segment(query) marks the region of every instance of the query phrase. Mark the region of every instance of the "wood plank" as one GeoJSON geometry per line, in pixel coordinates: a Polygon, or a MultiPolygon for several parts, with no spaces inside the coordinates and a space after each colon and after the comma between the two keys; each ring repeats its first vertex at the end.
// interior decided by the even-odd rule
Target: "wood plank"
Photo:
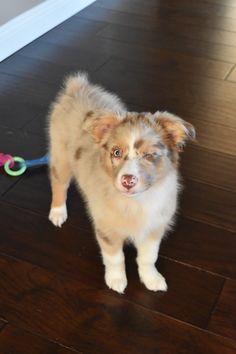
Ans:
{"type": "Polygon", "coordinates": [[[164,3],[158,3],[154,0],[149,2],[149,6],[145,6],[142,0],[129,1],[121,0],[115,2],[111,2],[108,0],[97,0],[96,4],[103,8],[111,9],[120,10],[127,13],[139,14],[143,14],[147,16],[154,16],[157,11],[169,12],[174,10],[178,13],[182,14],[192,14],[206,16],[211,14],[216,17],[223,16],[227,13],[225,17],[236,18],[236,11],[235,7],[225,6],[222,4],[217,4],[205,2],[197,2],[184,0],[178,1],[178,5],[174,0],[165,1],[164,3]]]}
{"type": "MultiPolygon", "coordinates": [[[[1,199],[13,204],[20,207],[40,214],[46,216],[48,216],[50,206],[51,202],[51,192],[49,180],[48,175],[47,167],[41,167],[34,169],[30,169],[23,179],[18,188],[13,191],[9,190],[1,199]]],[[[86,214],[84,205],[83,201],[81,197],[77,191],[74,185],[70,189],[68,195],[68,209],[70,216],[70,223],[75,226],[80,226],[83,230],[85,229],[91,231],[91,227],[86,214]]]]}
{"type": "Polygon", "coordinates": [[[235,302],[236,292],[236,281],[230,280],[226,280],[225,284],[218,302],[210,319],[208,327],[211,330],[223,336],[231,338],[235,340],[236,338],[236,334],[235,330],[236,326],[236,306],[235,302]]]}
{"type": "Polygon", "coordinates": [[[235,262],[236,256],[236,237],[235,233],[231,232],[202,223],[179,216],[176,224],[173,229],[162,242],[160,253],[163,256],[212,272],[230,278],[236,279],[236,266],[235,262]]]}
{"type": "MultiPolygon", "coordinates": [[[[204,121],[211,123],[211,126],[215,124],[225,127],[236,128],[236,122],[234,118],[236,95],[235,85],[236,84],[207,78],[192,76],[190,82],[187,74],[172,72],[169,70],[164,71],[157,67],[150,70],[138,63],[130,61],[118,59],[112,59],[93,75],[97,81],[109,89],[114,91],[126,101],[141,105],[147,110],[168,110],[176,113],[195,124],[204,121]]],[[[224,133],[223,129],[220,130],[224,133]]]]}
{"type": "MultiPolygon", "coordinates": [[[[228,0],[224,1],[224,6],[236,7],[236,5],[235,0],[228,0]]],[[[207,0],[208,4],[209,3],[219,4],[222,5],[222,0],[207,0]]]]}
{"type": "Polygon", "coordinates": [[[54,343],[41,337],[32,334],[10,325],[7,325],[4,329],[0,334],[0,348],[1,354],[8,354],[12,353],[17,354],[44,354],[48,353],[52,354],[71,354],[76,353],[81,354],[81,352],[71,349],[66,348],[58,343],[54,343]]]}
{"type": "Polygon", "coordinates": [[[168,33],[163,30],[158,32],[146,31],[138,29],[135,29],[125,26],[116,25],[112,24],[108,24],[105,28],[98,32],[97,36],[99,36],[128,43],[143,45],[145,47],[174,50],[198,56],[234,63],[236,62],[236,47],[228,45],[215,43],[211,43],[196,39],[192,39],[179,36],[180,37],[168,33]]]}
{"type": "Polygon", "coordinates": [[[103,21],[108,23],[126,26],[132,28],[136,28],[150,31],[158,33],[159,32],[163,32],[167,34],[189,38],[201,41],[232,46],[236,46],[235,33],[230,31],[215,29],[211,29],[195,24],[188,24],[188,31],[186,31],[186,23],[175,20],[171,21],[167,20],[168,15],[164,16],[156,13],[155,17],[150,17],[129,13],[111,10],[105,8],[101,8],[95,1],[91,9],[90,7],[77,14],[78,18],[96,21],[103,21]]]}
{"type": "MultiPolygon", "coordinates": [[[[94,36],[102,29],[106,26],[106,23],[102,21],[90,21],[86,19],[80,18],[80,20],[77,16],[73,16],[55,28],[58,30],[67,31],[77,32],[80,36],[89,36],[93,37],[94,36]]],[[[88,8],[91,6],[87,7],[88,8]]],[[[54,30],[53,28],[52,31],[54,30]]]]}
{"type": "Polygon", "coordinates": [[[223,228],[230,231],[235,231],[236,227],[236,201],[236,196],[234,192],[228,191],[218,188],[202,183],[185,179],[184,184],[185,188],[181,198],[179,210],[181,214],[187,217],[223,228]]]}
{"type": "Polygon", "coordinates": [[[27,106],[26,104],[21,102],[17,102],[17,104],[12,104],[12,101],[10,97],[2,102],[1,103],[1,115],[0,126],[4,128],[7,128],[15,130],[20,129],[23,127],[33,119],[38,117],[44,113],[45,113],[45,111],[41,105],[37,105],[30,102],[28,102],[27,106]]]}
{"type": "Polygon", "coordinates": [[[202,148],[198,144],[192,145],[187,146],[184,152],[181,156],[181,160],[180,169],[182,174],[184,178],[188,178],[193,180],[206,183],[213,186],[219,187],[222,189],[236,192],[235,174],[236,172],[236,160],[234,156],[229,155],[202,148]]]}
{"type": "Polygon", "coordinates": [[[0,313],[14,325],[28,331],[29,330],[41,336],[48,337],[53,341],[57,341],[66,346],[70,346],[85,354],[93,352],[96,342],[96,354],[121,353],[143,353],[145,349],[149,354],[170,352],[181,353],[185,350],[190,351],[193,346],[198,348],[198,353],[220,353],[231,354],[236,348],[236,342],[196,328],[149,310],[127,301],[125,297],[113,294],[109,291],[99,291],[86,287],[78,281],[64,278],[26,263],[7,258],[1,256],[0,263],[1,275],[0,282],[4,284],[0,289],[1,298],[0,313]]]}
{"type": "Polygon", "coordinates": [[[236,65],[233,70],[232,70],[227,78],[228,81],[231,81],[236,83],[236,65]]]}
{"type": "MultiPolygon", "coordinates": [[[[187,14],[183,12],[179,13],[175,10],[171,10],[169,9],[166,11],[159,9],[159,11],[154,11],[150,14],[146,20],[150,22],[157,22],[165,18],[167,22],[173,22],[187,25],[188,26],[194,25],[199,26],[206,28],[221,29],[219,30],[227,31],[236,32],[236,24],[234,19],[232,18],[221,16],[217,16],[217,22],[215,15],[211,13],[204,15],[200,15],[200,16],[195,13],[187,13],[187,14]]],[[[143,15],[143,12],[139,13],[134,13],[136,5],[132,7],[134,8],[127,12],[124,11],[119,7],[118,2],[110,2],[106,4],[106,7],[100,5],[97,1],[87,9],[85,9],[78,14],[78,16],[86,14],[85,18],[87,18],[87,13],[93,16],[95,12],[103,11],[107,13],[109,12],[111,17],[111,11],[118,13],[122,13],[126,16],[134,18],[138,18],[143,15]]],[[[221,3],[222,5],[222,0],[219,0],[221,3]]]]}
{"type": "MultiPolygon", "coordinates": [[[[37,42],[33,42],[27,46],[23,48],[17,53],[13,57],[23,57],[32,59],[45,61],[48,64],[52,64],[56,65],[61,66],[61,73],[66,70],[68,71],[79,70],[94,70],[100,66],[109,58],[108,54],[102,52],[97,51],[97,49],[94,53],[92,48],[88,49],[79,50],[79,41],[77,45],[72,47],[64,46],[58,40],[58,44],[52,44],[42,40],[38,38],[37,42]]],[[[57,30],[54,28],[53,33],[57,30]]],[[[61,33],[63,31],[56,31],[61,33]]],[[[48,33],[52,33],[51,31],[48,33]]]]}
{"type": "Polygon", "coordinates": [[[48,120],[48,110],[45,115],[45,113],[40,115],[40,116],[35,119],[33,119],[26,124],[23,128],[23,132],[27,132],[25,133],[28,134],[38,135],[45,139],[45,136],[46,138],[48,134],[46,130],[47,130],[48,120]]]}
{"type": "Polygon", "coordinates": [[[45,88],[45,84],[38,81],[36,84],[34,79],[21,78],[17,76],[0,73],[0,80],[1,84],[0,89],[0,104],[8,102],[10,96],[12,101],[15,105],[19,103],[27,105],[30,100],[31,104],[39,105],[42,107],[48,107],[52,101],[55,97],[58,91],[58,86],[53,84],[49,84],[49,82],[45,88]]]}
{"type": "Polygon", "coordinates": [[[0,321],[0,336],[1,334],[2,329],[3,330],[6,325],[7,322],[2,320],[1,318],[0,321]]]}
{"type": "MultiPolygon", "coordinates": [[[[51,83],[59,90],[66,76],[70,74],[79,70],[86,71],[94,70],[99,67],[107,61],[107,57],[97,55],[93,55],[92,61],[84,60],[85,56],[80,60],[80,55],[78,55],[72,59],[75,63],[71,63],[67,58],[67,64],[59,64],[55,63],[56,55],[60,55],[61,61],[63,57],[65,62],[66,54],[64,48],[59,47],[57,52],[56,50],[50,61],[38,59],[37,53],[35,51],[33,54],[33,58],[27,57],[20,54],[15,55],[5,60],[0,66],[0,70],[3,74],[7,74],[19,76],[26,79],[27,78],[34,80],[38,82],[51,83]]],[[[44,54],[41,50],[41,57],[43,58],[44,54]]]]}
{"type": "Polygon", "coordinates": [[[201,270],[192,268],[165,258],[160,257],[157,263],[157,268],[166,278],[168,285],[168,290],[166,294],[155,294],[149,292],[144,289],[140,289],[140,282],[137,276],[135,276],[137,272],[135,260],[136,253],[132,249],[128,248],[126,252],[127,275],[128,279],[128,287],[126,293],[127,298],[132,302],[147,308],[163,313],[172,317],[180,319],[180,312],[182,321],[192,324],[202,328],[206,328],[209,317],[203,316],[203,312],[206,314],[209,310],[211,301],[216,298],[216,292],[217,294],[223,284],[223,279],[212,275],[201,270]],[[185,285],[192,283],[192,290],[190,295],[189,288],[185,285]],[[196,303],[201,303],[202,310],[200,310],[196,303]],[[198,295],[203,292],[206,294],[201,298],[198,295]],[[198,311],[196,311],[196,306],[198,307],[198,311]]]}
{"type": "Polygon", "coordinates": [[[234,137],[236,136],[236,129],[224,127],[216,124],[204,121],[198,121],[196,116],[195,120],[192,116],[191,122],[194,124],[197,134],[197,144],[202,147],[218,152],[228,154],[235,156],[236,154],[236,141],[234,137]]]}
{"type": "Polygon", "coordinates": [[[180,71],[191,73],[195,72],[194,68],[198,67],[199,75],[220,78],[224,78],[229,71],[233,64],[210,59],[198,56],[165,49],[156,49],[144,47],[138,44],[134,45],[123,42],[117,42],[115,43],[111,40],[95,36],[81,36],[79,32],[71,32],[55,29],[42,36],[37,42],[37,46],[33,43],[20,51],[23,55],[34,57],[39,57],[49,61],[50,57],[49,53],[58,48],[56,47],[64,48],[64,54],[63,52],[57,61],[60,62],[64,59],[64,63],[66,60],[65,53],[66,55],[68,50],[68,61],[72,60],[77,56],[83,57],[84,52],[91,52],[91,55],[88,60],[90,61],[94,56],[101,55],[110,56],[111,53],[117,57],[123,58],[129,60],[132,56],[132,60],[144,63],[147,65],[157,65],[165,68],[173,66],[180,71]],[[75,56],[73,56],[75,40],[80,51],[76,51],[75,56]]]}
{"type": "MultiPolygon", "coordinates": [[[[4,216],[0,223],[3,234],[0,241],[1,252],[18,258],[22,258],[33,263],[81,281],[91,287],[99,289],[106,289],[103,278],[103,267],[93,233],[80,229],[76,230],[70,226],[70,219],[60,231],[52,226],[47,219],[34,215],[30,215],[24,211],[5,205],[4,216]],[[21,230],[26,223],[28,227],[23,236],[15,231],[21,230]],[[11,218],[11,225],[9,225],[9,216],[15,211],[11,218]]],[[[138,278],[134,252],[129,246],[126,251],[126,255],[128,274],[128,288],[125,296],[130,301],[151,309],[199,326],[205,328],[211,309],[217,298],[223,284],[223,278],[215,276],[191,267],[187,267],[167,259],[160,259],[157,264],[158,268],[166,277],[169,285],[169,289],[165,296],[148,291],[141,285],[138,278]],[[185,285],[192,283],[191,288],[185,285]],[[197,307],[201,302],[201,309],[197,307]]]]}

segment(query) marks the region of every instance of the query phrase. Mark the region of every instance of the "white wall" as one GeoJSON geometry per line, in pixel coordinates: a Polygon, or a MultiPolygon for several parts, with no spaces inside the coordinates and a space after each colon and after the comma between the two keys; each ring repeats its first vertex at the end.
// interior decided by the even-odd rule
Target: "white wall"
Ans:
{"type": "Polygon", "coordinates": [[[46,0],[6,0],[4,1],[0,1],[0,26],[19,15],[28,10],[41,3],[46,0]]]}
{"type": "Polygon", "coordinates": [[[0,23],[0,62],[24,46],[31,42],[51,29],[64,21],[95,1],[96,0],[0,0],[0,18],[2,23],[0,23]],[[20,5],[22,6],[16,6],[16,4],[20,5]]]}

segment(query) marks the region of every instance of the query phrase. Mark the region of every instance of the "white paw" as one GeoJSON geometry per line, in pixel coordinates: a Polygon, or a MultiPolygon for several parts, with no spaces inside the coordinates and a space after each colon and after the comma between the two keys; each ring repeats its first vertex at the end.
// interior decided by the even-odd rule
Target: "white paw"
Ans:
{"type": "Polygon", "coordinates": [[[105,277],[105,281],[108,287],[113,290],[119,293],[124,293],[124,291],[127,285],[127,279],[125,274],[123,275],[124,274],[117,275],[119,274],[113,275],[112,272],[106,272],[105,277]]]}
{"type": "Polygon", "coordinates": [[[65,203],[63,206],[59,207],[57,207],[51,208],[49,215],[49,219],[55,226],[60,227],[61,227],[64,222],[66,221],[67,217],[67,209],[65,203]]]}
{"type": "Polygon", "coordinates": [[[139,273],[141,282],[144,283],[144,284],[148,290],[155,291],[167,291],[167,287],[168,288],[164,277],[158,272],[154,266],[148,266],[150,267],[146,267],[143,269],[139,269],[139,273]]]}

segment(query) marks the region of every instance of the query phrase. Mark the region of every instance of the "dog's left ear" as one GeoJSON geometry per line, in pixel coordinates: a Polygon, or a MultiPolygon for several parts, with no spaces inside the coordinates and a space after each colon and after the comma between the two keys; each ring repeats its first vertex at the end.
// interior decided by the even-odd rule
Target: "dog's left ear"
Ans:
{"type": "Polygon", "coordinates": [[[120,123],[119,119],[115,115],[108,113],[94,119],[90,119],[86,121],[85,122],[83,128],[86,131],[90,133],[93,137],[96,143],[101,144],[105,143],[109,135],[114,128],[120,123]]]}
{"type": "Polygon", "coordinates": [[[166,112],[156,112],[154,115],[155,123],[157,124],[157,128],[162,130],[163,135],[166,143],[170,148],[175,149],[180,152],[182,151],[185,144],[186,140],[195,140],[196,136],[195,127],[194,129],[193,125],[174,115],[170,113],[166,112]]]}

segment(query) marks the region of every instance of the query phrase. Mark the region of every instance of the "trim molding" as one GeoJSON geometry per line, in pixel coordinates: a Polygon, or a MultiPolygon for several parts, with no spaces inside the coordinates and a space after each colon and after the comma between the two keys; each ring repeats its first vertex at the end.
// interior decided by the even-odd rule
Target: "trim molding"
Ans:
{"type": "Polygon", "coordinates": [[[25,12],[6,23],[0,27],[0,62],[29,43],[75,14],[95,1],[96,0],[45,0],[40,4],[25,12]]]}

